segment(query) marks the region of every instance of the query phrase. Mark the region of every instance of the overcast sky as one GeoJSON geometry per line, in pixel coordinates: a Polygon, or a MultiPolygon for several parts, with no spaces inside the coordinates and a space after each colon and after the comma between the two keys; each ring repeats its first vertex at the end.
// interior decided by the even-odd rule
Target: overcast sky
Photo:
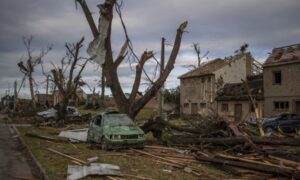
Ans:
{"type": "MultiPolygon", "coordinates": [[[[257,60],[264,61],[273,48],[293,44],[300,43],[300,0],[162,0],[124,0],[122,9],[123,15],[134,49],[139,56],[146,49],[155,51],[158,60],[160,56],[160,45],[161,37],[165,37],[168,43],[172,45],[178,25],[188,19],[187,33],[183,36],[181,48],[176,61],[176,66],[167,81],[167,88],[179,86],[178,76],[189,70],[181,66],[196,63],[196,56],[192,48],[192,42],[199,42],[202,52],[209,51],[208,59],[233,55],[235,50],[239,48],[245,42],[249,44],[249,50],[257,60]]],[[[12,88],[14,80],[21,81],[23,76],[16,67],[21,58],[26,59],[26,51],[22,41],[22,37],[34,36],[32,47],[37,54],[41,48],[53,45],[53,50],[43,59],[47,65],[51,61],[56,62],[65,54],[64,43],[69,42],[75,42],[83,36],[85,37],[85,44],[81,55],[86,56],[87,45],[93,38],[80,6],[76,9],[74,0],[2,0],[0,8],[0,58],[1,62],[0,79],[0,94],[3,95],[8,87],[12,88]]],[[[116,55],[125,39],[118,17],[115,13],[113,24],[113,50],[116,55]]],[[[123,88],[129,92],[134,74],[125,62],[118,71],[123,88]]],[[[90,64],[82,76],[93,88],[100,77],[100,71],[95,64],[90,64]]],[[[104,0],[86,0],[93,14],[94,20],[98,23],[98,8],[95,6],[104,0]]],[[[45,85],[39,66],[34,74],[39,85],[38,90],[42,93],[45,85]]],[[[170,51],[171,46],[167,46],[165,50],[170,51]]],[[[24,94],[29,86],[25,85],[24,94]]],[[[169,54],[167,52],[166,60],[169,54]]]]}

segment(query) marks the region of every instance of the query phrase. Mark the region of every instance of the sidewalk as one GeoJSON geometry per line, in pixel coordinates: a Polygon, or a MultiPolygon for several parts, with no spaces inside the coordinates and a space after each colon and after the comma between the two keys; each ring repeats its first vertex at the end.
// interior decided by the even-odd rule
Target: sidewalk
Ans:
{"type": "Polygon", "coordinates": [[[4,119],[4,115],[0,114],[0,179],[10,180],[11,179],[35,179],[32,174],[30,167],[23,152],[24,148],[22,144],[19,142],[17,137],[13,130],[6,124],[4,119]]]}

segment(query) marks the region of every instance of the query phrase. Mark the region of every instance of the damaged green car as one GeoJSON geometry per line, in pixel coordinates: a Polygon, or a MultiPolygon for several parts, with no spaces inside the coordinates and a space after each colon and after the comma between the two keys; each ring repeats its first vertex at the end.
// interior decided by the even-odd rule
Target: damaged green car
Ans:
{"type": "Polygon", "coordinates": [[[126,114],[119,113],[115,111],[113,112],[108,112],[97,115],[92,119],[88,132],[87,138],[88,142],[93,143],[100,143],[102,150],[114,149],[127,148],[143,148],[145,139],[144,138],[144,132],[137,126],[133,122],[126,114]]]}

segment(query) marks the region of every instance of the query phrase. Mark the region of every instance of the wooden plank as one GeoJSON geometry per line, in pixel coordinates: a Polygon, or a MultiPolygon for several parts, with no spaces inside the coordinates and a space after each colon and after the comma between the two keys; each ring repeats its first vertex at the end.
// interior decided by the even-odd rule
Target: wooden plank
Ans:
{"type": "Polygon", "coordinates": [[[60,152],[50,148],[45,148],[49,151],[55,153],[63,157],[76,161],[83,164],[87,164],[88,163],[84,161],[73,157],[60,152]]]}

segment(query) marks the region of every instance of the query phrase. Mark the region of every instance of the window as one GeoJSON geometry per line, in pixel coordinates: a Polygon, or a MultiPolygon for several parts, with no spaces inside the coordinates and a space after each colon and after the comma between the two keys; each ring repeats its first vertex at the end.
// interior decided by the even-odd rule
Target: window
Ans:
{"type": "Polygon", "coordinates": [[[184,108],[189,108],[189,103],[184,103],[184,108]]]}
{"type": "Polygon", "coordinates": [[[97,116],[95,120],[95,124],[98,126],[101,126],[101,122],[102,116],[97,116]]]}
{"type": "Polygon", "coordinates": [[[273,74],[273,83],[276,84],[281,84],[282,82],[282,80],[281,71],[274,71],[273,74]]]}
{"type": "MultiPolygon", "coordinates": [[[[255,112],[255,107],[252,102],[251,104],[250,102],[249,107],[249,112],[255,112]]],[[[256,106],[258,106],[257,103],[256,106]]]]}
{"type": "Polygon", "coordinates": [[[200,103],[200,108],[204,108],[202,109],[206,108],[206,103],[200,103]]]}
{"type": "Polygon", "coordinates": [[[289,108],[289,102],[285,101],[275,101],[274,104],[274,110],[280,110],[278,111],[288,110],[289,108]]]}
{"type": "Polygon", "coordinates": [[[221,104],[221,111],[224,112],[228,112],[228,104],[221,104]]]}
{"type": "Polygon", "coordinates": [[[201,79],[202,83],[205,83],[205,77],[202,77],[201,79]]]}
{"type": "Polygon", "coordinates": [[[208,77],[208,82],[211,82],[211,77],[208,77]]]}

